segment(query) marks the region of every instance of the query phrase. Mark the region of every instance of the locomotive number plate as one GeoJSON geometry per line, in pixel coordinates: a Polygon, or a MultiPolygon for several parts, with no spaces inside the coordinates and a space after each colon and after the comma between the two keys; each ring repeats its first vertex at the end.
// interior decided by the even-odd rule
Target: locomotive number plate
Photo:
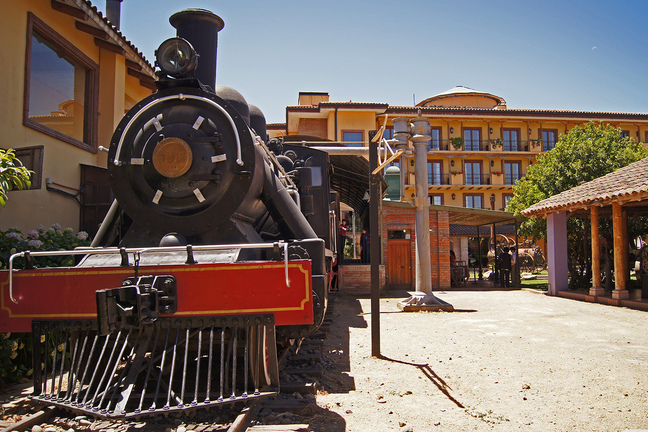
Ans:
{"type": "Polygon", "coordinates": [[[153,152],[152,158],[153,164],[157,172],[168,178],[175,178],[179,177],[187,172],[191,166],[192,162],[192,152],[190,146],[182,139],[174,137],[170,137],[164,139],[158,143],[153,152]]]}

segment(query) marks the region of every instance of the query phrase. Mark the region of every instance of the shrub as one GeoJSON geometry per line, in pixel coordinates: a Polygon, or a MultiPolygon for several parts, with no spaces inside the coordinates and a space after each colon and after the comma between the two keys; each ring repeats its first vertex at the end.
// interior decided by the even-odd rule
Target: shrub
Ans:
{"type": "MultiPolygon", "coordinates": [[[[61,229],[60,224],[55,224],[48,228],[42,226],[30,231],[25,235],[17,228],[11,228],[6,231],[0,231],[0,268],[4,269],[8,268],[9,257],[13,254],[25,251],[38,251],[71,250],[77,247],[90,245],[90,237],[83,231],[75,234],[71,228],[61,229]]],[[[0,333],[0,383],[16,382],[22,378],[31,376],[33,371],[31,363],[32,353],[32,344],[31,333],[0,333]]],[[[74,264],[74,258],[70,256],[60,256],[58,257],[34,257],[34,264],[38,267],[47,267],[70,266],[74,264]]],[[[24,259],[20,258],[14,261],[14,268],[24,268],[24,259]]]]}

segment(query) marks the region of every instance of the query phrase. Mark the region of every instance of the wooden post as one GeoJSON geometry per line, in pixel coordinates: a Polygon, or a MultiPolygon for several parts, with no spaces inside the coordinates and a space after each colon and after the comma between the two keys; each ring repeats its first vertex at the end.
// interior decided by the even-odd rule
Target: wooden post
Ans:
{"type": "Polygon", "coordinates": [[[592,286],[590,289],[590,295],[596,296],[604,294],[604,288],[601,287],[601,277],[600,254],[599,227],[599,207],[593,205],[590,209],[591,235],[592,261],[592,286]]]}
{"type": "Polygon", "coordinates": [[[629,293],[626,288],[626,282],[624,272],[624,260],[627,260],[627,251],[624,251],[625,248],[623,242],[623,225],[622,206],[616,202],[612,202],[613,224],[613,236],[614,258],[615,289],[612,293],[612,299],[625,299],[629,298],[629,293]]]}
{"type": "Polygon", "coordinates": [[[628,241],[628,219],[627,210],[622,209],[622,237],[623,262],[624,268],[623,273],[625,280],[625,285],[627,288],[630,284],[630,270],[629,266],[628,241]]]}

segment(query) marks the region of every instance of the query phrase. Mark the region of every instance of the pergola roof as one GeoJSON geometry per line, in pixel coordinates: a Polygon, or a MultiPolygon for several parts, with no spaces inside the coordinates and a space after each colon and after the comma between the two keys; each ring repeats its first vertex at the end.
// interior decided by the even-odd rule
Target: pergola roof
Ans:
{"type": "Polygon", "coordinates": [[[645,211],[648,206],[648,158],[646,158],[601,177],[568,190],[539,202],[522,211],[525,216],[545,216],[551,213],[586,211],[591,206],[607,207],[616,202],[628,210],[645,211]]]}
{"type": "Polygon", "coordinates": [[[509,212],[493,210],[468,208],[452,206],[431,206],[432,209],[442,211],[449,211],[449,224],[454,224],[474,226],[494,225],[511,224],[515,222],[516,218],[513,213],[509,212]]]}
{"type": "MultiPolygon", "coordinates": [[[[480,226],[493,225],[514,224],[516,220],[521,220],[524,218],[516,218],[514,214],[510,212],[482,209],[469,208],[443,205],[429,205],[430,210],[448,212],[450,224],[469,226],[480,226]]],[[[412,203],[406,202],[383,200],[384,205],[407,207],[413,207],[412,203]]]]}

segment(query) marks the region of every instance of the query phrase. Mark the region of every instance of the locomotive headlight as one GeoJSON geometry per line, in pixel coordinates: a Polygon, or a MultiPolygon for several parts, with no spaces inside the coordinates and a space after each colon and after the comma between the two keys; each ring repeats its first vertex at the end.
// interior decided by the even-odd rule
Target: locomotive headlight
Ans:
{"type": "Polygon", "coordinates": [[[174,77],[184,77],[193,72],[197,64],[198,55],[190,43],[184,39],[175,37],[164,41],[155,52],[157,65],[164,74],[174,77]]]}

